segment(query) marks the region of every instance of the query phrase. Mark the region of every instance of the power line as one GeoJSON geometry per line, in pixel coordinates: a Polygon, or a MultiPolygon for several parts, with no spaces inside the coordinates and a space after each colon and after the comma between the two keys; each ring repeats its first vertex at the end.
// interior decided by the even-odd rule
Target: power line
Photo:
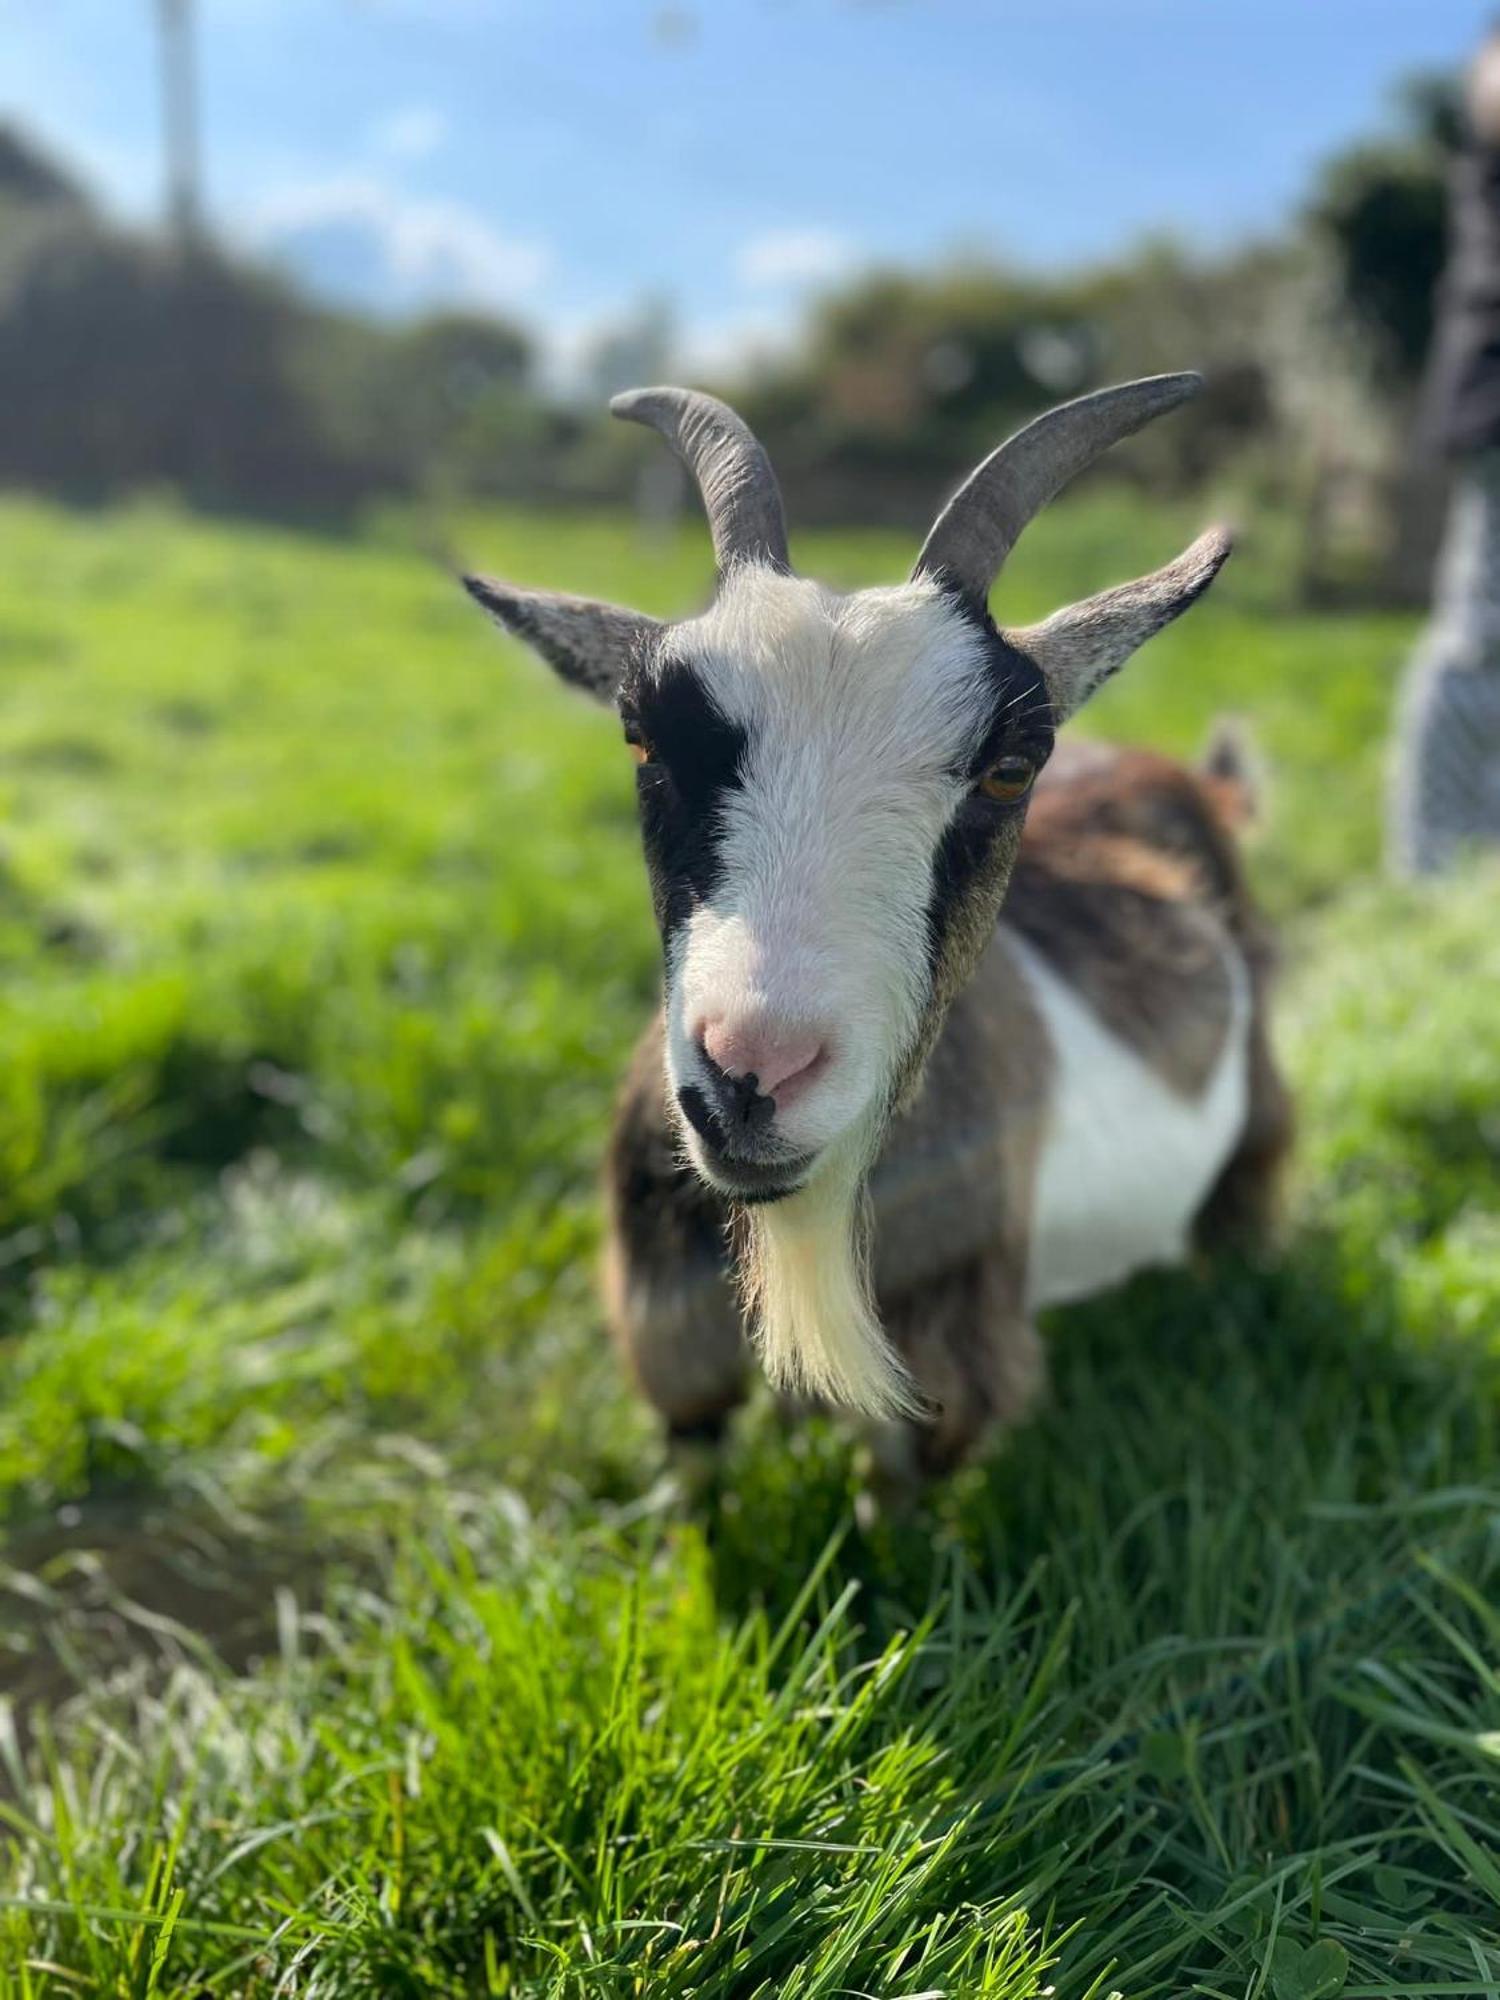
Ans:
{"type": "Polygon", "coordinates": [[[164,147],[166,171],[166,218],[168,233],[181,251],[189,250],[199,235],[201,215],[197,88],[193,41],[192,0],[157,0],[160,41],[164,147]]]}

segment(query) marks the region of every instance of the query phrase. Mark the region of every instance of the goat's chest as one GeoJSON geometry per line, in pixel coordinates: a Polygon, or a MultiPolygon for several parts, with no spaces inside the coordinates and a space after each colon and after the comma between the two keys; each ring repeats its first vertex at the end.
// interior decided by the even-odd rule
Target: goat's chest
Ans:
{"type": "Polygon", "coordinates": [[[1027,1291],[1032,1306],[1046,1306],[1092,1295],[1146,1266],[1181,1262],[1187,1251],[1192,1223],[1242,1134],[1247,1110],[1249,999],[1248,978],[1237,954],[1231,954],[1233,998],[1221,1053],[1202,1090],[1190,1096],[1176,1089],[1119,1036],[1032,949],[1022,949],[1021,966],[1047,1033],[1052,1059],[1052,1080],[1034,1186],[1027,1291]]]}

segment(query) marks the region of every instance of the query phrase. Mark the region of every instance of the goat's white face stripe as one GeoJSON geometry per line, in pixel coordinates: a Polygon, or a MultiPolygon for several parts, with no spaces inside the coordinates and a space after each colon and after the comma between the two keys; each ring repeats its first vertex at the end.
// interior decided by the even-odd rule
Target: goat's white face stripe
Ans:
{"type": "Polygon", "coordinates": [[[668,1064],[673,1089],[699,1075],[694,1026],[705,1018],[760,1007],[781,1018],[825,1024],[837,1053],[822,1084],[776,1120],[790,1150],[817,1151],[843,1132],[880,1096],[916,1032],[928,991],[928,913],[936,848],[968,785],[958,773],[991,719],[995,698],[982,633],[934,585],[924,581],[840,598],[811,582],[748,567],[730,575],[710,612],[675,629],[672,653],[691,667],[721,714],[747,737],[741,784],[721,802],[718,885],[668,943],[668,1064]]]}

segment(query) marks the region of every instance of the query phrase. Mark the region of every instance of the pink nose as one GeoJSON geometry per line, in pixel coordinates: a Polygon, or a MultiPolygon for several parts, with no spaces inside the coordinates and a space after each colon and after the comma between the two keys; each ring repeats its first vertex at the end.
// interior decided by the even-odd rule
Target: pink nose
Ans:
{"type": "Polygon", "coordinates": [[[775,1097],[779,1109],[809,1085],[826,1064],[829,1049],[822,1033],[806,1025],[751,1018],[737,1021],[718,1019],[704,1023],[699,1037],[709,1060],[731,1077],[754,1076],[760,1093],[775,1097]]]}

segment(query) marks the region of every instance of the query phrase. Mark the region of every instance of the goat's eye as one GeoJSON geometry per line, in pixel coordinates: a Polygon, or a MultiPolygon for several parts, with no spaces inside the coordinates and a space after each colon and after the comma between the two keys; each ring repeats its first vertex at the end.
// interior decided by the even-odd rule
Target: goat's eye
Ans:
{"type": "Polygon", "coordinates": [[[629,752],[634,763],[639,766],[653,761],[653,752],[651,746],[637,734],[626,738],[629,752]]]}
{"type": "Polygon", "coordinates": [[[1003,803],[1014,803],[1024,797],[1031,787],[1036,774],[1036,766],[1029,760],[1020,756],[1008,756],[1000,759],[985,772],[978,782],[978,789],[986,798],[1003,803]]]}

